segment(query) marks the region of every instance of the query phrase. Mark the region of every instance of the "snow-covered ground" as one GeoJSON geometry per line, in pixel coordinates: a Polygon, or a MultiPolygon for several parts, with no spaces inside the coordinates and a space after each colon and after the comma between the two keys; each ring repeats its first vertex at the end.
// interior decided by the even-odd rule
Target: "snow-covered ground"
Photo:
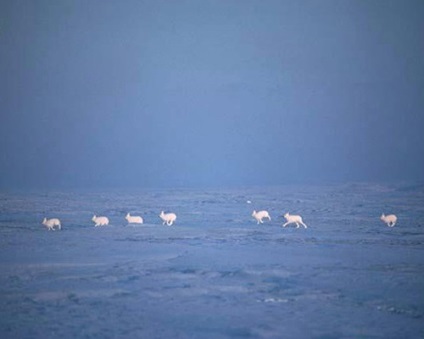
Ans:
{"type": "Polygon", "coordinates": [[[0,193],[0,338],[107,338],[111,337],[144,338],[215,338],[238,337],[292,338],[297,337],[334,338],[373,337],[377,338],[424,337],[424,186],[396,186],[347,184],[326,186],[294,186],[217,190],[150,190],[139,192],[88,192],[0,193]],[[309,228],[282,227],[285,212],[301,215],[309,228]],[[273,221],[258,225],[251,216],[253,209],[269,211],[273,221]],[[48,231],[41,223],[44,217],[62,219],[62,231],[48,231]],[[177,220],[173,226],[163,226],[158,214],[162,211],[177,213],[177,220]],[[396,213],[398,224],[390,229],[379,218],[382,213],[396,213]],[[93,214],[107,216],[111,221],[109,226],[95,228],[91,219],[93,214]],[[143,216],[143,225],[126,225],[126,212],[143,216]]]}

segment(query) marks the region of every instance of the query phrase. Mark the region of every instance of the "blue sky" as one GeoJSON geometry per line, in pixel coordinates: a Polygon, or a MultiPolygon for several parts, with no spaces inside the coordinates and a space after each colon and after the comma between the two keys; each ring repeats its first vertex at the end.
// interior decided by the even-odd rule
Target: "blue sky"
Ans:
{"type": "Polygon", "coordinates": [[[424,38],[424,1],[96,1],[1,1],[0,5],[0,157],[0,188],[67,187],[190,187],[357,181],[422,181],[424,177],[424,38]]]}

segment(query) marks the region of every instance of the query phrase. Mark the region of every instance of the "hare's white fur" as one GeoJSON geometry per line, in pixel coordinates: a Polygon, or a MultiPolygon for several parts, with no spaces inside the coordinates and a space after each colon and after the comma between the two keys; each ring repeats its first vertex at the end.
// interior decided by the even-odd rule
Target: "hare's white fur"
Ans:
{"type": "Polygon", "coordinates": [[[387,226],[391,227],[395,226],[395,225],[397,221],[397,216],[393,214],[389,215],[382,214],[380,218],[383,222],[387,224],[387,226]]]}
{"type": "Polygon", "coordinates": [[[298,225],[300,224],[306,228],[307,228],[307,224],[303,223],[302,217],[298,215],[291,215],[288,213],[287,212],[284,216],[284,218],[288,221],[282,226],[285,227],[291,223],[295,223],[296,224],[296,228],[297,228],[301,227],[298,225]]]}
{"type": "Polygon", "coordinates": [[[128,213],[125,218],[128,222],[129,223],[143,224],[143,220],[142,217],[138,216],[131,216],[130,213],[128,213]]]}
{"type": "Polygon", "coordinates": [[[268,218],[268,220],[271,220],[271,218],[268,212],[268,211],[263,210],[258,212],[257,213],[255,209],[252,214],[252,218],[253,216],[257,221],[258,224],[263,223],[263,218],[268,218]]]}
{"type": "Polygon", "coordinates": [[[95,227],[100,226],[104,226],[109,224],[109,219],[106,217],[103,216],[97,217],[95,214],[92,219],[92,220],[95,224],[95,227]]]}
{"type": "Polygon", "coordinates": [[[59,219],[57,218],[53,218],[49,219],[45,218],[44,219],[42,223],[42,224],[46,226],[48,230],[55,230],[54,227],[57,226],[58,226],[59,231],[61,228],[61,223],[59,219]]]}
{"type": "Polygon", "coordinates": [[[171,226],[175,221],[177,217],[175,213],[164,213],[164,211],[161,211],[161,214],[158,216],[163,220],[163,224],[165,224],[165,223],[169,226],[171,226]]]}

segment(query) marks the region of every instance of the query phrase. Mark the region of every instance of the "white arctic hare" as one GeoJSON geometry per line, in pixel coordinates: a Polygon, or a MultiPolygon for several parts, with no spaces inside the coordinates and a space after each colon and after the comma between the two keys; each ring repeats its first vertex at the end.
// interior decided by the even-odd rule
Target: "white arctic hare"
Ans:
{"type": "Polygon", "coordinates": [[[263,218],[268,218],[268,220],[271,220],[271,218],[268,212],[268,211],[263,210],[258,212],[257,213],[255,209],[252,214],[252,218],[253,217],[257,220],[257,224],[263,223],[263,218]]]}
{"type": "Polygon", "coordinates": [[[109,219],[106,217],[103,216],[97,217],[95,214],[92,219],[92,220],[95,224],[95,227],[100,226],[104,226],[109,224],[109,219]]]}
{"type": "Polygon", "coordinates": [[[395,226],[395,225],[397,221],[397,216],[393,214],[389,215],[382,214],[380,218],[383,222],[387,224],[387,226],[391,227],[395,226]]]}
{"type": "Polygon", "coordinates": [[[143,220],[142,217],[138,216],[131,216],[130,213],[128,213],[125,218],[128,222],[129,223],[143,224],[143,220]]]}
{"type": "Polygon", "coordinates": [[[161,211],[161,214],[158,216],[163,220],[163,224],[165,224],[165,223],[169,226],[171,226],[175,221],[177,217],[175,213],[164,213],[164,211],[161,211]]]}
{"type": "Polygon", "coordinates": [[[61,230],[61,223],[59,219],[58,218],[54,218],[50,219],[44,218],[42,224],[46,226],[48,230],[55,230],[54,227],[57,226],[58,226],[58,229],[61,230]]]}
{"type": "Polygon", "coordinates": [[[304,223],[303,222],[302,217],[298,215],[291,215],[288,213],[287,212],[284,216],[284,217],[287,221],[284,225],[283,223],[283,227],[285,227],[289,224],[294,223],[296,224],[296,228],[299,228],[299,224],[303,225],[305,229],[308,226],[304,223]]]}

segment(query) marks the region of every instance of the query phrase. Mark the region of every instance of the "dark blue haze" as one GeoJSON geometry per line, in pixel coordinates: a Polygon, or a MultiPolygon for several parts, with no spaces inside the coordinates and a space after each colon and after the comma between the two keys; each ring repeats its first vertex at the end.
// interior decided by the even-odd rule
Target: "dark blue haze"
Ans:
{"type": "Polygon", "coordinates": [[[423,180],[424,174],[423,103],[424,99],[424,1],[412,1],[4,1],[0,4],[0,152],[1,158],[0,187],[109,187],[216,186],[358,180],[364,181],[423,180]]]}

